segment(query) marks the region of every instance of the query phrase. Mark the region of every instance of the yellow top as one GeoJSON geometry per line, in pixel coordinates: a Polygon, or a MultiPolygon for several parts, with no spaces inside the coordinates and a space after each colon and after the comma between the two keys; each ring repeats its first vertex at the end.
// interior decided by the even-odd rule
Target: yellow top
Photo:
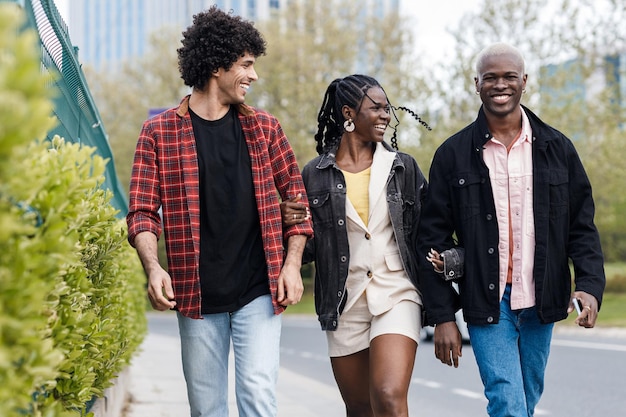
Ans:
{"type": "Polygon", "coordinates": [[[366,226],[368,225],[369,209],[369,187],[371,167],[357,173],[352,173],[342,170],[346,182],[347,196],[366,226]]]}

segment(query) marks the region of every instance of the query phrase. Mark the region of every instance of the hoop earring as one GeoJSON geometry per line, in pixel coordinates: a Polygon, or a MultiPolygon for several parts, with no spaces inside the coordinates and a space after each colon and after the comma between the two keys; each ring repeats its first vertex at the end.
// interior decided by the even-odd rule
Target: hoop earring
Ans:
{"type": "Polygon", "coordinates": [[[343,126],[345,131],[349,133],[354,131],[355,130],[355,126],[351,118],[346,120],[345,119],[343,126]]]}

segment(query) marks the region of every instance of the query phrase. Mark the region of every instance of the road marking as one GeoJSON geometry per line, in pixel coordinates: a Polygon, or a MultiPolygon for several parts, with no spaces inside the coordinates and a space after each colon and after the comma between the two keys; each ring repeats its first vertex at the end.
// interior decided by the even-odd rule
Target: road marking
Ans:
{"type": "Polygon", "coordinates": [[[486,399],[482,393],[468,390],[464,389],[452,389],[452,392],[456,394],[467,398],[486,401],[486,399]]]}
{"type": "Polygon", "coordinates": [[[556,346],[571,347],[602,350],[619,351],[626,352],[626,345],[611,344],[605,343],[585,342],[581,341],[561,340],[559,339],[555,340],[553,339],[551,344],[556,346]]]}
{"type": "Polygon", "coordinates": [[[431,388],[437,389],[442,387],[442,384],[434,381],[426,380],[419,378],[414,378],[410,381],[413,383],[431,388]]]}

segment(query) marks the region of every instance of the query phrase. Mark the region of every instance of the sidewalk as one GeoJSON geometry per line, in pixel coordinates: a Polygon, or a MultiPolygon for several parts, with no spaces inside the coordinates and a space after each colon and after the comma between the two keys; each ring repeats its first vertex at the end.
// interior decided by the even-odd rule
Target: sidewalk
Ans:
{"type": "MultiPolygon", "coordinates": [[[[175,315],[164,313],[148,313],[148,320],[158,315],[160,326],[172,326],[172,332],[158,332],[150,331],[141,347],[141,350],[134,359],[125,382],[127,389],[127,402],[124,417],[183,417],[189,415],[185,384],[180,357],[180,348],[175,315]]],[[[284,368],[280,368],[277,390],[278,417],[310,417],[339,415],[345,410],[337,388],[294,373],[284,368]]],[[[238,416],[234,395],[234,375],[229,382],[229,399],[230,417],[238,416]]],[[[232,362],[230,368],[234,369],[232,362]]]]}

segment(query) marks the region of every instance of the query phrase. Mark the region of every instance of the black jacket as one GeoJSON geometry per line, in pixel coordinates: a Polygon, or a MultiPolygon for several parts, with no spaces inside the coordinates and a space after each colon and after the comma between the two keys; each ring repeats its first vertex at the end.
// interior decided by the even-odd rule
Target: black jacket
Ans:
{"type": "MultiPolygon", "coordinates": [[[[499,319],[499,280],[498,227],[488,169],[483,160],[483,145],[491,138],[483,108],[474,122],[445,141],[435,153],[429,176],[429,191],[424,203],[418,238],[418,260],[420,264],[420,284],[428,324],[436,324],[454,320],[454,312],[462,306],[466,322],[473,324],[497,323],[499,319]],[[459,280],[460,300],[453,288],[439,276],[425,259],[430,248],[442,251],[458,245],[465,248],[465,264],[464,277],[459,280]]],[[[594,224],[594,205],[590,183],[572,142],[560,132],[546,124],[525,107],[533,133],[533,207],[535,226],[535,247],[534,270],[536,305],[540,320],[545,323],[566,319],[571,292],[571,276],[568,258],[572,260],[576,289],[594,295],[600,305],[605,284],[603,260],[598,232],[594,224]]]]}
{"type": "MultiPolygon", "coordinates": [[[[347,295],[345,290],[350,258],[346,220],[346,189],[344,176],[336,164],[334,150],[312,160],[303,168],[302,175],[306,187],[314,228],[314,238],[308,242],[303,257],[303,263],[315,261],[315,306],[322,330],[336,330],[339,316],[343,310],[347,295]]],[[[388,179],[386,192],[390,218],[404,267],[413,284],[417,286],[417,264],[415,248],[417,243],[417,229],[423,197],[427,187],[426,179],[412,156],[397,151],[388,179]]],[[[383,143],[386,149],[392,151],[387,144],[383,143]]]]}

